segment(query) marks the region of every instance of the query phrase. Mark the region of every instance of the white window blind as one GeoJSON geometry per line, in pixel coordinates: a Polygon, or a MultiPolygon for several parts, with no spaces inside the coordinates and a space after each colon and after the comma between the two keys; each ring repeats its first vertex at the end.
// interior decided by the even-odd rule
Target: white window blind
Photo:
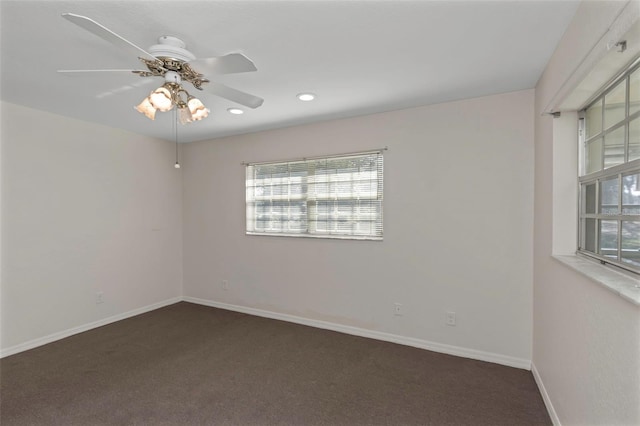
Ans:
{"type": "Polygon", "coordinates": [[[383,154],[375,152],[281,162],[246,164],[246,234],[304,236],[334,238],[367,239],[381,240],[383,236],[383,154]]]}

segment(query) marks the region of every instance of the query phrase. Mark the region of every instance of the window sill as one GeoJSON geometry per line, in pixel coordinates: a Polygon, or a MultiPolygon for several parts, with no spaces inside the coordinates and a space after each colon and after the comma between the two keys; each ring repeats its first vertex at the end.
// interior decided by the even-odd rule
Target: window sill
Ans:
{"type": "Polygon", "coordinates": [[[302,233],[298,234],[288,233],[280,233],[260,232],[246,231],[245,235],[257,236],[280,237],[306,238],[325,239],[353,240],[360,241],[383,241],[383,237],[371,236],[350,235],[328,234],[318,234],[302,233]]]}
{"type": "Polygon", "coordinates": [[[576,255],[553,255],[552,257],[558,261],[566,265],[615,293],[634,304],[640,307],[640,278],[636,278],[625,273],[616,271],[609,267],[589,259],[576,255]]]}

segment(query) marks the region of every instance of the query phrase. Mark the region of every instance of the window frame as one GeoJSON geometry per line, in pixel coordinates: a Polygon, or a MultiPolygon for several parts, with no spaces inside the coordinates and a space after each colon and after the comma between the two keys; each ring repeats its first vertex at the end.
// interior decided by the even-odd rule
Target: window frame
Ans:
{"type": "MultiPolygon", "coordinates": [[[[578,179],[578,220],[577,253],[596,259],[604,264],[610,264],[636,274],[640,274],[640,254],[637,261],[625,262],[623,254],[623,230],[625,222],[640,222],[640,213],[636,214],[625,213],[623,180],[627,176],[640,175],[640,158],[630,160],[630,123],[640,119],[640,108],[630,115],[631,93],[631,74],[640,73],[640,60],[636,59],[620,75],[593,97],[579,112],[579,156],[578,179]],[[616,90],[624,80],[626,87],[624,106],[624,117],[607,126],[605,120],[607,111],[606,104],[606,96],[616,90]],[[606,152],[606,136],[624,128],[623,153],[622,163],[607,167],[606,152]],[[602,182],[617,179],[617,205],[615,214],[604,210],[601,198],[602,182]],[[616,223],[616,245],[614,258],[601,247],[602,221],[611,221],[616,223]],[[587,110],[600,102],[600,130],[587,138],[587,110]],[[600,168],[587,174],[587,156],[589,153],[589,143],[598,140],[601,144],[599,156],[600,168]],[[587,188],[593,184],[593,202],[594,212],[587,212],[587,188]],[[592,233],[593,243],[587,247],[588,229],[586,224],[590,221],[589,227],[593,225],[592,233]],[[588,249],[593,245],[593,251],[588,249]]],[[[640,176],[635,184],[636,189],[640,183],[640,176]]]]}
{"type": "MultiPolygon", "coordinates": [[[[291,237],[383,241],[383,183],[384,149],[377,150],[292,159],[287,160],[244,163],[245,167],[245,235],[252,235],[291,237]],[[346,193],[332,192],[320,193],[319,187],[326,185],[328,190],[332,184],[345,183],[353,185],[357,180],[353,173],[366,173],[359,169],[355,172],[344,172],[345,175],[350,174],[349,178],[332,180],[327,176],[327,180],[317,180],[315,176],[324,176],[317,170],[330,170],[317,167],[323,161],[326,165],[343,161],[356,160],[374,158],[371,182],[375,182],[375,195],[371,193],[364,194],[356,192],[346,193]],[[286,196],[272,194],[261,200],[254,190],[261,186],[256,183],[256,167],[275,167],[286,166],[289,174],[287,178],[267,178],[271,179],[291,179],[292,169],[307,172],[299,183],[285,182],[281,181],[272,185],[272,190],[279,186],[289,194],[293,185],[299,185],[300,194],[293,198],[286,196]],[[283,201],[288,206],[285,218],[281,218],[280,222],[296,221],[290,210],[291,201],[303,202],[297,221],[304,223],[304,231],[288,228],[259,231],[258,206],[260,202],[272,202],[283,201]],[[322,204],[331,203],[345,204],[353,210],[347,214],[347,221],[351,223],[352,229],[336,229],[341,221],[335,218],[340,213],[321,215],[322,204]],[[374,213],[360,215],[353,211],[362,208],[361,201],[370,202],[374,213]],[[334,216],[323,223],[333,225],[332,229],[319,230],[317,224],[321,222],[319,216],[334,216]],[[356,230],[361,224],[369,223],[369,232],[360,233],[356,230]]],[[[334,165],[336,171],[341,169],[334,165]]]]}

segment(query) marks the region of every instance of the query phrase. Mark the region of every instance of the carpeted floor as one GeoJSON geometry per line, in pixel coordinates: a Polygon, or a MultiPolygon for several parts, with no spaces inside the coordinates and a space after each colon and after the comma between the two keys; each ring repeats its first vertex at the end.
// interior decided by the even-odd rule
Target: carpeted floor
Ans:
{"type": "Polygon", "coordinates": [[[527,371],[324,330],[187,303],[180,303],[74,336],[0,360],[0,422],[1,426],[21,425],[399,425],[547,425],[551,423],[531,373],[527,371]]]}

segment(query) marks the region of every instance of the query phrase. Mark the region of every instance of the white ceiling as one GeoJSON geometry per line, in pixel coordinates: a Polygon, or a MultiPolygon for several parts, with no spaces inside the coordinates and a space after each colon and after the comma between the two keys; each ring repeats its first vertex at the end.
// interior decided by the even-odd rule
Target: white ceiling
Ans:
{"type": "MultiPolygon", "coordinates": [[[[154,122],[132,109],[152,90],[164,82],[160,77],[142,78],[130,73],[66,75],[55,72],[59,69],[145,69],[138,60],[61,17],[63,11],[87,16],[146,50],[161,34],[179,36],[198,58],[241,52],[253,60],[258,72],[206,77],[266,99],[263,105],[240,116],[228,114],[227,108],[239,105],[203,92],[199,96],[212,113],[207,119],[179,127],[179,141],[188,142],[330,119],[360,115],[531,88],[535,84],[577,8],[578,1],[309,1],[243,1],[4,1],[0,2],[1,77],[0,94],[5,101],[172,141],[172,113],[158,113],[154,122]],[[316,92],[318,100],[304,103],[296,99],[297,92],[316,92]]],[[[184,85],[193,94],[199,91],[184,85]]]]}

